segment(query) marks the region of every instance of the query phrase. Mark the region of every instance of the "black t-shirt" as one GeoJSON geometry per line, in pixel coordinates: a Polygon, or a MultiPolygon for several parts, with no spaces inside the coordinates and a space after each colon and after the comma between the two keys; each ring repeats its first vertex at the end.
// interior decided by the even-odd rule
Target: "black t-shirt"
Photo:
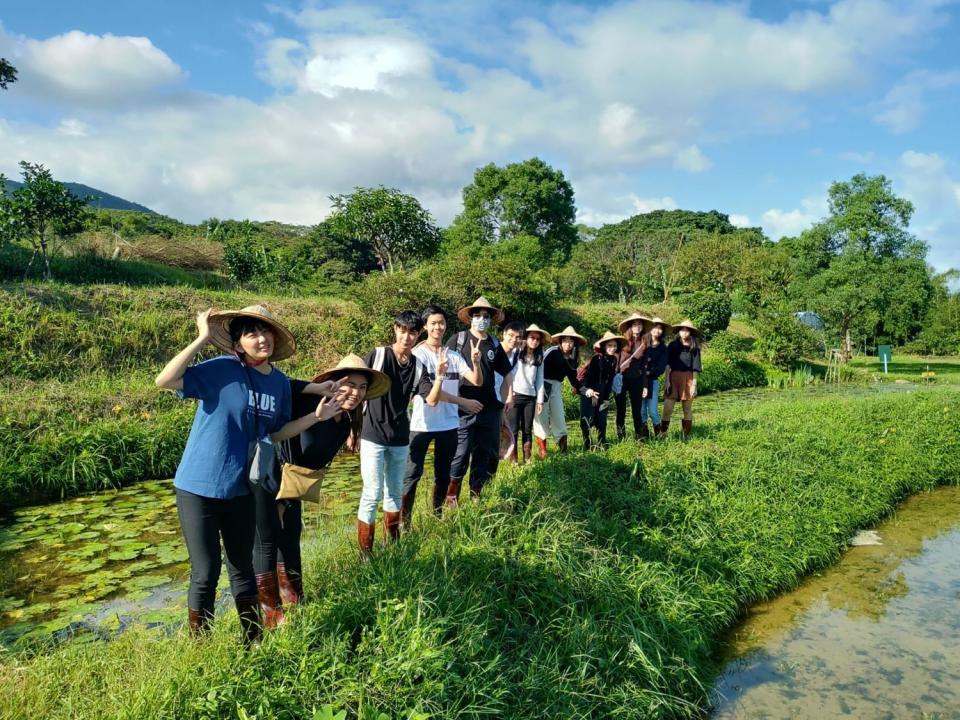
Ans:
{"type": "Polygon", "coordinates": [[[569,361],[563,354],[562,350],[558,345],[547,350],[544,356],[544,379],[562,382],[564,378],[568,379],[571,385],[575,390],[579,391],[581,384],[577,378],[577,367],[569,361]]]}
{"type": "Polygon", "coordinates": [[[648,384],[662,375],[666,368],[667,362],[667,345],[662,342],[657,345],[649,345],[640,362],[642,367],[643,375],[646,377],[648,384]]]}
{"type": "MultiPolygon", "coordinates": [[[[508,375],[513,369],[513,364],[508,358],[499,343],[488,336],[479,342],[479,347],[481,360],[482,384],[478,386],[469,383],[462,378],[460,384],[460,397],[481,401],[485,409],[497,409],[504,406],[497,398],[494,373],[498,373],[502,376],[508,375]]],[[[477,343],[476,338],[467,330],[461,352],[468,366],[473,370],[473,365],[471,357],[471,342],[477,343]]],[[[450,338],[446,345],[450,349],[457,350],[458,333],[450,338]]],[[[465,411],[461,409],[460,415],[467,415],[465,411]]]]}
{"type": "MultiPolygon", "coordinates": [[[[382,370],[391,380],[391,387],[388,393],[378,398],[367,401],[363,419],[361,439],[381,445],[399,447],[409,444],[409,418],[407,410],[411,398],[418,389],[415,385],[418,361],[412,354],[405,365],[399,363],[392,347],[386,346],[382,370]]],[[[365,361],[369,367],[374,367],[376,350],[366,356],[365,361]]]]}
{"type": "Polygon", "coordinates": [[[691,371],[698,372],[702,371],[702,367],[700,351],[699,347],[695,345],[686,346],[682,344],[679,338],[675,338],[668,346],[667,351],[667,361],[669,366],[672,371],[691,371]]]}
{"type": "MultiPolygon", "coordinates": [[[[329,465],[346,441],[350,431],[350,420],[344,412],[338,419],[332,419],[318,423],[288,441],[290,453],[289,463],[312,469],[320,469],[329,465]]],[[[320,395],[306,394],[302,391],[308,384],[305,380],[290,380],[292,392],[292,417],[296,419],[315,412],[321,399],[320,395]]]]}

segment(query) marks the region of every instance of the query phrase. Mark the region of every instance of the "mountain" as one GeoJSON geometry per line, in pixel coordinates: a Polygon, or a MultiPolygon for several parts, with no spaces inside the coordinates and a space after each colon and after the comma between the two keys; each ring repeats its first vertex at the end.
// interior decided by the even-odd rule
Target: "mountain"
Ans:
{"type": "MultiPolygon", "coordinates": [[[[127,210],[152,214],[156,214],[154,211],[144,206],[80,183],[65,182],[63,183],[70,192],[79,197],[93,196],[88,204],[93,207],[105,209],[127,210]]],[[[22,185],[22,183],[7,179],[5,188],[7,192],[14,190],[22,185]]]]}

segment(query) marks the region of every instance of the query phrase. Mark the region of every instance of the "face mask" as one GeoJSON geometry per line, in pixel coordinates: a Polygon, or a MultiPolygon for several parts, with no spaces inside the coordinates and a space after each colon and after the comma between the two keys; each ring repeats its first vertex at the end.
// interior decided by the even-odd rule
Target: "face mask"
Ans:
{"type": "Polygon", "coordinates": [[[471,320],[471,329],[481,332],[485,332],[489,328],[490,324],[490,319],[480,316],[474,316],[471,320]]]}

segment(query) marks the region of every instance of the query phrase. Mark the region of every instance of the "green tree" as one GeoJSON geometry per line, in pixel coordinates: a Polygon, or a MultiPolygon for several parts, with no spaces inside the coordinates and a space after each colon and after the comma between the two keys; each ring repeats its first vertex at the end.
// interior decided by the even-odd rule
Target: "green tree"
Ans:
{"type": "Polygon", "coordinates": [[[17,81],[17,69],[5,59],[0,57],[0,89],[8,89],[8,84],[13,83],[17,81]]]}
{"type": "Polygon", "coordinates": [[[49,261],[49,244],[56,238],[65,239],[83,231],[85,224],[87,199],[76,197],[61,182],[54,180],[50,171],[42,165],[21,161],[20,165],[23,182],[20,187],[0,197],[0,226],[7,229],[5,233],[14,238],[29,241],[34,251],[24,273],[24,278],[28,275],[36,256],[41,254],[44,265],[44,278],[49,280],[51,276],[49,261]]]}
{"type": "Polygon", "coordinates": [[[492,163],[475,170],[473,182],[463,189],[464,210],[454,221],[445,236],[451,245],[490,244],[524,235],[539,239],[543,261],[566,261],[578,239],[578,229],[575,223],[576,212],[573,188],[561,171],[554,169],[538,158],[530,159],[500,167],[492,163]]]}
{"type": "Polygon", "coordinates": [[[368,245],[376,256],[380,267],[385,273],[403,269],[403,263],[432,257],[438,249],[440,235],[431,215],[413,196],[405,194],[396,189],[381,186],[374,188],[355,188],[353,193],[330,196],[334,211],[325,223],[330,233],[342,239],[368,245]]]}

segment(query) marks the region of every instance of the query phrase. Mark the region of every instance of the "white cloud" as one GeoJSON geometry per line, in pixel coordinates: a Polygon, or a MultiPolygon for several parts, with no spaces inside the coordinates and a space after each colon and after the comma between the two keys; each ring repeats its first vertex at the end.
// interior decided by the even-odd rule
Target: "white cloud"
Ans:
{"type": "Polygon", "coordinates": [[[826,195],[819,197],[808,197],[801,201],[801,207],[790,210],[784,210],[777,208],[772,208],[764,212],[761,217],[761,225],[766,235],[771,239],[778,240],[783,237],[795,237],[828,214],[826,195]]]}
{"type": "Polygon", "coordinates": [[[930,94],[950,88],[960,84],[960,71],[936,72],[924,70],[914,72],[896,84],[887,94],[880,104],[880,109],[874,117],[875,121],[882,125],[894,134],[902,134],[916,129],[926,111],[927,99],[930,94]]]}
{"type": "Polygon", "coordinates": [[[582,204],[578,209],[577,222],[596,227],[610,223],[615,223],[638,214],[651,212],[655,210],[673,210],[679,208],[677,203],[671,196],[643,198],[631,193],[614,199],[611,203],[604,203],[603,207],[608,206],[615,209],[606,210],[582,204]]]}
{"type": "Polygon", "coordinates": [[[873,163],[875,159],[875,154],[871,151],[864,152],[850,151],[840,153],[839,157],[843,160],[861,165],[868,165],[873,163]]]}
{"type": "Polygon", "coordinates": [[[912,201],[916,210],[910,228],[919,238],[929,244],[928,261],[941,271],[951,268],[960,268],[960,179],[952,176],[945,158],[935,153],[924,153],[910,150],[900,156],[899,179],[903,189],[903,196],[912,201]]]}
{"type": "Polygon", "coordinates": [[[753,225],[748,215],[732,213],[729,216],[730,223],[736,227],[743,228],[752,227],[753,225]]]}
{"type": "Polygon", "coordinates": [[[56,102],[101,105],[140,97],[159,87],[176,83],[185,77],[183,70],[147,38],[139,37],[89,34],[75,30],[43,40],[32,39],[8,34],[0,25],[0,47],[20,70],[20,80],[13,88],[18,92],[56,102]]]}
{"type": "Polygon", "coordinates": [[[692,145],[677,152],[674,158],[674,168],[681,169],[693,173],[699,173],[708,170],[712,165],[711,161],[702,152],[696,145],[692,145]]]}

